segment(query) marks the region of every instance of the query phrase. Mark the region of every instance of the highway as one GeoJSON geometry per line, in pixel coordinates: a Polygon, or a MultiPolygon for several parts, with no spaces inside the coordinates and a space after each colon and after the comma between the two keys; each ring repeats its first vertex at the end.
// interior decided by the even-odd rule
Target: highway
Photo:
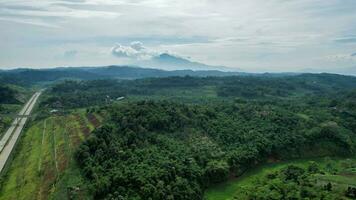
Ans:
{"type": "MultiPolygon", "coordinates": [[[[7,131],[3,136],[0,142],[0,152],[2,152],[2,151],[9,139],[17,125],[20,119],[21,118],[17,117],[15,119],[8,130],[7,131]]],[[[18,115],[24,115],[29,106],[29,105],[33,100],[35,96],[34,94],[30,99],[25,105],[19,113],[18,115]]]]}
{"type": "Polygon", "coordinates": [[[42,92],[36,92],[25,105],[19,113],[19,117],[16,117],[11,125],[0,141],[0,173],[2,172],[9,157],[14,148],[17,141],[18,140],[22,130],[23,129],[28,118],[27,116],[30,114],[41,93],[42,92]]]}

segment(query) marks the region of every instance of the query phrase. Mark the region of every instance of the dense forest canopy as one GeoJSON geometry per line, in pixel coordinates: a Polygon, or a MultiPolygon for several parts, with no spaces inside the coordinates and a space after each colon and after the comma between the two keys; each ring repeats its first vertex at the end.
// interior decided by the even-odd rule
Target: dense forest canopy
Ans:
{"type": "Polygon", "coordinates": [[[296,158],[327,156],[352,156],[356,149],[356,111],[355,98],[356,78],[352,77],[328,74],[304,74],[293,76],[251,76],[205,77],[178,76],[174,77],[124,80],[67,81],[55,85],[47,90],[45,99],[40,105],[50,108],[68,109],[95,106],[87,111],[104,110],[112,116],[80,146],[76,154],[76,159],[96,199],[202,199],[206,188],[212,185],[226,180],[232,176],[239,176],[249,169],[268,160],[280,160],[296,158]],[[125,97],[129,100],[115,101],[118,97],[125,97]],[[206,102],[207,94],[214,100],[206,102]],[[183,104],[181,99],[187,98],[183,104]]]}
{"type": "Polygon", "coordinates": [[[233,99],[237,97],[250,100],[271,100],[275,101],[283,99],[307,98],[311,96],[329,96],[336,97],[346,92],[356,88],[356,78],[352,77],[328,74],[302,74],[304,75],[275,77],[267,76],[242,76],[220,77],[197,77],[185,76],[181,77],[151,78],[126,81],[111,80],[75,81],[65,81],[50,88],[51,97],[42,103],[53,107],[72,108],[85,107],[91,105],[100,105],[121,96],[140,96],[144,98],[153,96],[162,97],[173,96],[181,101],[185,97],[190,98],[194,95],[194,100],[198,101],[206,99],[208,95],[220,100],[233,99]]]}
{"type": "MultiPolygon", "coordinates": [[[[342,91],[353,88],[354,78],[349,83],[335,80],[333,86],[327,84],[328,77],[319,78],[312,75],[312,84],[317,78],[320,84],[310,89],[311,95],[305,95],[301,98],[290,95],[286,98],[275,93],[262,99],[236,94],[240,98],[200,104],[190,104],[175,103],[168,101],[148,101],[128,102],[105,107],[112,117],[100,128],[95,130],[92,136],[81,145],[77,153],[77,160],[80,164],[83,173],[91,186],[95,198],[104,199],[202,199],[205,188],[211,185],[225,180],[230,176],[237,176],[254,166],[269,159],[273,160],[321,156],[351,156],[355,151],[356,138],[355,131],[355,92],[351,90],[347,92],[340,92],[337,97],[332,87],[344,87],[342,91]]],[[[195,87],[210,81],[214,83],[222,81],[224,85],[225,78],[199,79],[190,77],[174,78],[141,80],[137,84],[159,85],[156,90],[178,84],[180,79],[189,80],[182,87],[186,88],[195,87]]],[[[297,77],[289,83],[294,86],[287,91],[297,91],[304,90],[295,83],[303,79],[301,85],[305,85],[309,77],[297,77]]],[[[279,84],[265,84],[265,80],[261,80],[261,84],[274,89],[281,89],[279,84]]],[[[288,81],[280,78],[266,81],[288,81]]],[[[226,80],[239,79],[241,77],[231,77],[226,80]]],[[[254,88],[261,87],[255,83],[254,88]]]]}
{"type": "MultiPolygon", "coordinates": [[[[41,98],[39,107],[43,113],[39,117],[46,118],[52,110],[66,111],[53,114],[68,113],[74,110],[86,111],[86,116],[92,116],[96,113],[105,113],[103,121],[75,151],[75,158],[93,199],[171,199],[180,200],[203,199],[205,190],[213,185],[241,175],[250,169],[269,161],[274,161],[313,157],[335,156],[352,157],[356,150],[356,77],[327,74],[303,74],[299,75],[275,76],[269,75],[210,77],[177,76],[158,78],[149,78],[130,80],[107,79],[91,80],[63,80],[47,88],[41,98]]],[[[304,191],[300,184],[309,183],[317,172],[308,172],[304,169],[290,167],[275,174],[274,176],[261,179],[259,183],[270,180],[277,183],[290,185],[289,191],[304,191]],[[290,172],[298,174],[296,179],[284,178],[290,172]]],[[[307,189],[331,197],[334,193],[312,185],[307,189]]],[[[9,87],[0,87],[5,95],[14,95],[9,87]]],[[[251,193],[255,188],[245,188],[242,192],[252,199],[251,193]]],[[[263,194],[263,187],[256,183],[258,194],[263,194]]],[[[354,188],[350,188],[350,196],[354,188]]]]}
{"type": "Polygon", "coordinates": [[[19,102],[16,100],[16,96],[17,92],[13,89],[8,86],[0,85],[0,103],[14,103],[19,102]]]}
{"type": "Polygon", "coordinates": [[[4,132],[6,128],[8,128],[11,123],[12,117],[11,117],[7,115],[16,112],[18,112],[18,107],[21,103],[22,99],[22,96],[26,96],[23,94],[21,89],[23,89],[17,86],[13,85],[10,85],[6,82],[2,82],[4,81],[0,80],[0,135],[1,137],[4,132]]]}
{"type": "Polygon", "coordinates": [[[188,75],[193,76],[207,77],[208,76],[222,76],[243,75],[247,75],[247,73],[233,72],[224,72],[211,70],[207,71],[178,70],[168,71],[158,69],[144,68],[128,66],[107,66],[103,67],[65,67],[49,69],[30,69],[26,68],[0,71],[0,80],[10,83],[25,86],[42,84],[46,84],[67,79],[82,80],[112,79],[136,79],[154,77],[186,76],[188,75]]]}

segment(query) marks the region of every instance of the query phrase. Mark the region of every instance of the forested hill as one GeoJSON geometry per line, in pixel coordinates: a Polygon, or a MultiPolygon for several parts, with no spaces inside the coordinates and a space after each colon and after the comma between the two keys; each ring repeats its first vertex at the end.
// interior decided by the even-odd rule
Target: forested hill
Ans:
{"type": "Polygon", "coordinates": [[[41,104],[58,108],[74,108],[105,104],[110,100],[114,100],[119,97],[151,98],[166,99],[170,99],[174,101],[185,101],[192,102],[233,99],[240,98],[250,100],[262,100],[266,101],[270,100],[303,98],[305,100],[313,96],[327,96],[335,98],[356,88],[356,77],[327,74],[302,74],[302,75],[274,77],[266,76],[241,76],[219,77],[193,77],[189,76],[179,77],[152,78],[120,81],[116,80],[66,81],[55,85],[47,89],[49,96],[41,104]]]}
{"type": "MultiPolygon", "coordinates": [[[[147,78],[160,78],[177,76],[181,77],[185,76],[202,77],[220,77],[237,76],[260,77],[288,77],[301,75],[297,73],[255,73],[233,72],[226,72],[214,70],[199,71],[187,70],[177,70],[169,71],[157,69],[128,66],[106,66],[102,67],[64,67],[48,69],[28,69],[26,68],[10,70],[0,70],[0,82],[4,82],[14,84],[19,84],[25,86],[37,84],[49,83],[66,79],[85,80],[110,79],[116,79],[127,80],[147,78]]],[[[349,81],[350,78],[343,76],[339,76],[343,78],[337,81],[349,81]]],[[[309,74],[309,80],[313,77],[318,77],[318,74],[309,74]]],[[[336,76],[329,73],[329,78],[333,81],[336,76]]],[[[327,74],[323,76],[319,76],[324,80],[321,81],[327,81],[327,74]]]]}
{"type": "Polygon", "coordinates": [[[79,67],[65,68],[43,69],[19,69],[3,71],[0,71],[0,80],[11,83],[18,84],[34,84],[38,83],[51,82],[63,79],[77,79],[82,80],[105,79],[111,78],[120,79],[133,79],[153,77],[185,76],[199,76],[203,77],[210,76],[225,76],[240,75],[244,75],[247,73],[231,72],[225,72],[213,70],[209,71],[200,71],[184,70],[168,71],[157,69],[143,68],[127,66],[108,66],[106,67],[79,67]]]}
{"type": "Polygon", "coordinates": [[[212,185],[226,180],[230,177],[238,176],[259,164],[267,161],[322,156],[352,156],[356,149],[356,103],[355,99],[356,77],[327,74],[303,74],[292,76],[249,76],[203,77],[180,76],[119,81],[114,80],[66,81],[48,89],[41,104],[42,108],[65,110],[75,108],[87,108],[87,112],[98,111],[108,113],[111,117],[82,144],[76,154],[77,160],[95,199],[202,199],[206,188],[212,185]],[[116,100],[123,96],[127,98],[121,100],[116,100]]]}
{"type": "MultiPolygon", "coordinates": [[[[185,200],[202,199],[205,188],[213,184],[226,180],[232,176],[237,176],[267,160],[274,160],[320,156],[352,156],[356,150],[355,115],[347,115],[341,110],[347,110],[355,114],[355,107],[350,109],[345,102],[337,102],[331,105],[331,100],[325,99],[319,103],[297,102],[288,105],[284,102],[265,102],[237,101],[229,103],[223,102],[206,105],[188,105],[166,102],[143,101],[132,103],[126,103],[106,109],[111,113],[111,120],[95,131],[92,136],[80,146],[77,155],[77,160],[80,164],[83,173],[92,189],[95,199],[178,199],[185,200]],[[340,110],[335,110],[331,106],[336,106],[340,110]],[[324,106],[325,100],[329,106],[324,106]]],[[[342,99],[352,102],[347,96],[342,99]]]]}
{"type": "MultiPolygon", "coordinates": [[[[91,132],[87,130],[85,140],[77,144],[79,148],[73,149],[79,170],[75,174],[67,173],[74,185],[66,186],[63,194],[68,195],[68,190],[74,194],[80,194],[85,191],[93,199],[131,199],[144,200],[149,199],[200,200],[204,198],[204,193],[208,187],[240,175],[260,164],[298,158],[334,156],[352,157],[356,153],[356,77],[327,74],[301,74],[299,75],[264,75],[209,77],[183,76],[153,77],[131,80],[106,79],[96,80],[67,80],[52,84],[44,92],[39,106],[42,116],[64,116],[68,113],[81,112],[89,116],[101,113],[104,118],[98,127],[91,132]],[[55,113],[49,112],[55,109],[55,113]]],[[[314,198],[313,193],[303,193],[303,198],[310,199],[314,198]]],[[[87,122],[73,118],[73,122],[77,123],[76,127],[87,122]]],[[[289,187],[295,187],[293,191],[301,189],[297,183],[292,182],[289,187]]],[[[99,73],[104,77],[111,74],[105,70],[99,73]]],[[[290,198],[299,199],[299,193],[294,193],[290,198]]],[[[280,176],[285,176],[283,170],[280,176]]],[[[312,189],[320,188],[316,185],[312,189]]],[[[30,73],[25,71],[17,73],[30,73]]]]}
{"type": "Polygon", "coordinates": [[[16,93],[18,92],[13,89],[7,86],[0,85],[0,104],[3,103],[15,103],[19,101],[17,100],[16,99],[16,93]]]}

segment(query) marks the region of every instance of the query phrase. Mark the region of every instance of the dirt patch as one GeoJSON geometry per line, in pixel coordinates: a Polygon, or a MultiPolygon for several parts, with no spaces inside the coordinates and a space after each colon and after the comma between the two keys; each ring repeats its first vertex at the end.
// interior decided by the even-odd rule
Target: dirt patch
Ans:
{"type": "Polygon", "coordinates": [[[64,171],[68,166],[68,164],[69,162],[67,157],[66,154],[64,147],[64,145],[60,145],[58,149],[58,170],[60,173],[64,171]]]}
{"type": "Polygon", "coordinates": [[[81,130],[85,136],[86,137],[88,137],[90,134],[90,130],[87,126],[83,125],[82,127],[81,125],[81,130]]]}
{"type": "Polygon", "coordinates": [[[94,114],[90,113],[86,115],[88,116],[87,117],[90,123],[96,128],[100,126],[100,122],[96,117],[94,114]]]}
{"type": "Polygon", "coordinates": [[[268,156],[267,163],[276,163],[280,162],[280,158],[279,160],[278,158],[274,156],[270,156],[269,158],[268,156]]]}
{"type": "Polygon", "coordinates": [[[77,147],[81,142],[81,140],[79,136],[79,130],[78,130],[74,127],[69,127],[68,129],[69,139],[72,147],[77,147]]]}
{"type": "Polygon", "coordinates": [[[341,176],[348,177],[356,177],[356,173],[352,172],[342,172],[338,174],[341,176]]]}
{"type": "Polygon", "coordinates": [[[90,133],[91,132],[89,128],[86,124],[84,119],[78,115],[75,115],[75,118],[77,122],[79,122],[81,132],[83,133],[85,137],[88,137],[90,133]]]}
{"type": "Polygon", "coordinates": [[[56,179],[55,167],[50,165],[52,164],[48,161],[44,163],[44,168],[41,186],[40,195],[40,199],[46,200],[48,198],[52,188],[55,183],[56,179]]]}
{"type": "Polygon", "coordinates": [[[81,140],[78,136],[72,135],[70,139],[71,141],[72,146],[75,147],[79,146],[81,142],[81,140]]]}

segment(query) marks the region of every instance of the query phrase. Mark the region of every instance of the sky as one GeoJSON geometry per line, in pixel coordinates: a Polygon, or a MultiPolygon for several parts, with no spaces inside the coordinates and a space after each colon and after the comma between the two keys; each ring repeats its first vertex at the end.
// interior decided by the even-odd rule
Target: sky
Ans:
{"type": "Polygon", "coordinates": [[[167,53],[210,65],[223,66],[250,72],[271,72],[328,71],[348,73],[348,69],[356,71],[356,0],[350,0],[178,0],[35,0],[0,0],[0,69],[23,67],[44,68],[63,66],[94,66],[131,64],[148,60],[162,53],[167,53]]]}

